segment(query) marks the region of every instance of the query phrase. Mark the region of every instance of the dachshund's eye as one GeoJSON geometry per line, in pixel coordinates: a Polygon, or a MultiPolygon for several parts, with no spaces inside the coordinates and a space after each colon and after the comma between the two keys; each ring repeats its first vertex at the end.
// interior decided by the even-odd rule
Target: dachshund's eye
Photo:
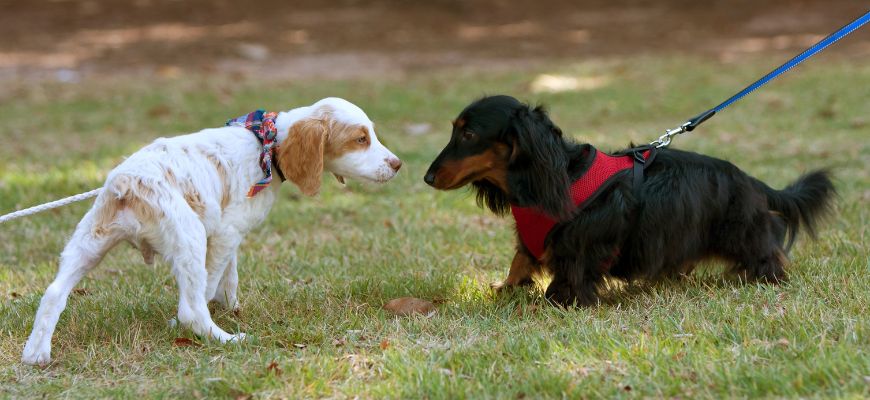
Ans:
{"type": "Polygon", "coordinates": [[[468,141],[473,140],[476,136],[476,134],[470,131],[463,131],[462,136],[462,140],[464,141],[468,141]]]}
{"type": "Polygon", "coordinates": [[[356,142],[360,144],[366,144],[368,142],[368,138],[364,136],[357,139],[356,142]]]}

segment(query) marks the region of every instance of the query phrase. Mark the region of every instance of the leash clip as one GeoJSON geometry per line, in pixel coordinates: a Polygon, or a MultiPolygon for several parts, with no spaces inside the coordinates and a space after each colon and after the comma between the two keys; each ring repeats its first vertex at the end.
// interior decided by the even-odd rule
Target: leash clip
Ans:
{"type": "Polygon", "coordinates": [[[666,130],[666,132],[656,140],[650,143],[650,145],[659,148],[667,147],[671,142],[673,137],[677,135],[692,131],[699,125],[717,113],[715,109],[711,109],[701,113],[685,122],[677,128],[666,130]]]}
{"type": "Polygon", "coordinates": [[[650,145],[656,148],[660,148],[667,147],[671,142],[673,137],[680,134],[687,132],[692,124],[692,122],[688,121],[678,127],[666,130],[664,134],[657,139],[650,143],[650,145]]]}

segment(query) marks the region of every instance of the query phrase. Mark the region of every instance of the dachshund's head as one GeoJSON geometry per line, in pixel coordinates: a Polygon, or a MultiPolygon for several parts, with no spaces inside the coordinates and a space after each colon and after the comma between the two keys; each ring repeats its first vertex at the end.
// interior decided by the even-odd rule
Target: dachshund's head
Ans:
{"type": "Polygon", "coordinates": [[[477,199],[479,204],[487,207],[497,214],[503,214],[507,212],[511,203],[523,206],[535,206],[555,217],[564,217],[571,209],[567,191],[569,180],[567,169],[569,160],[566,147],[574,145],[563,140],[561,130],[553,124],[542,107],[531,107],[512,97],[503,95],[485,97],[467,106],[454,121],[451,139],[431,165],[424,179],[426,183],[440,190],[453,190],[471,183],[477,190],[477,199]]]}

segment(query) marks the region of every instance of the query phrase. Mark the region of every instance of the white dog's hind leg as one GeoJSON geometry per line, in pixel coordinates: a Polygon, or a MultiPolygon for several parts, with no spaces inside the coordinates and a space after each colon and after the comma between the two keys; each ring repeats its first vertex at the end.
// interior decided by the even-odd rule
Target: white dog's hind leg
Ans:
{"type": "Polygon", "coordinates": [[[182,326],[188,327],[199,336],[212,338],[224,343],[244,339],[244,334],[232,335],[219,328],[213,321],[208,310],[206,297],[208,273],[205,264],[207,244],[205,229],[193,211],[186,207],[186,203],[172,218],[162,221],[163,226],[163,236],[160,244],[152,243],[158,251],[172,263],[172,270],[176,278],[179,290],[178,321],[182,326]]]}
{"type": "Polygon", "coordinates": [[[68,297],[75,286],[85,275],[88,271],[98,264],[106,253],[119,241],[118,233],[106,232],[95,236],[93,223],[95,212],[92,208],[79,223],[72,237],[61,254],[59,269],[55,279],[46,290],[36,314],[32,331],[25,345],[22,356],[22,362],[29,364],[35,364],[44,365],[50,362],[51,339],[61,312],[65,309],[68,297]]]}
{"type": "Polygon", "coordinates": [[[237,260],[237,255],[234,249],[228,264],[224,270],[223,275],[214,294],[213,299],[226,309],[238,312],[239,308],[239,304],[237,294],[238,283],[237,260]]]}
{"type": "Polygon", "coordinates": [[[222,295],[218,293],[220,284],[232,262],[235,257],[236,251],[241,241],[241,236],[237,234],[234,230],[227,229],[214,234],[208,238],[208,247],[206,261],[206,268],[208,272],[208,280],[206,294],[207,299],[218,301],[222,306],[226,306],[222,298],[217,297],[222,295]]]}

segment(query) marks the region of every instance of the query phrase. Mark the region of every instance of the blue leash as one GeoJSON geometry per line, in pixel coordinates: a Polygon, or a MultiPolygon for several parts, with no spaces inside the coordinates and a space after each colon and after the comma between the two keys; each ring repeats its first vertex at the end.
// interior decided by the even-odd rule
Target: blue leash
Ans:
{"type": "Polygon", "coordinates": [[[769,73],[718,105],[697,115],[678,127],[669,130],[650,145],[660,148],[669,145],[673,136],[694,130],[699,125],[733,103],[809,58],[846,36],[870,21],[870,12],[867,13],[841,28],[769,73]]]}

